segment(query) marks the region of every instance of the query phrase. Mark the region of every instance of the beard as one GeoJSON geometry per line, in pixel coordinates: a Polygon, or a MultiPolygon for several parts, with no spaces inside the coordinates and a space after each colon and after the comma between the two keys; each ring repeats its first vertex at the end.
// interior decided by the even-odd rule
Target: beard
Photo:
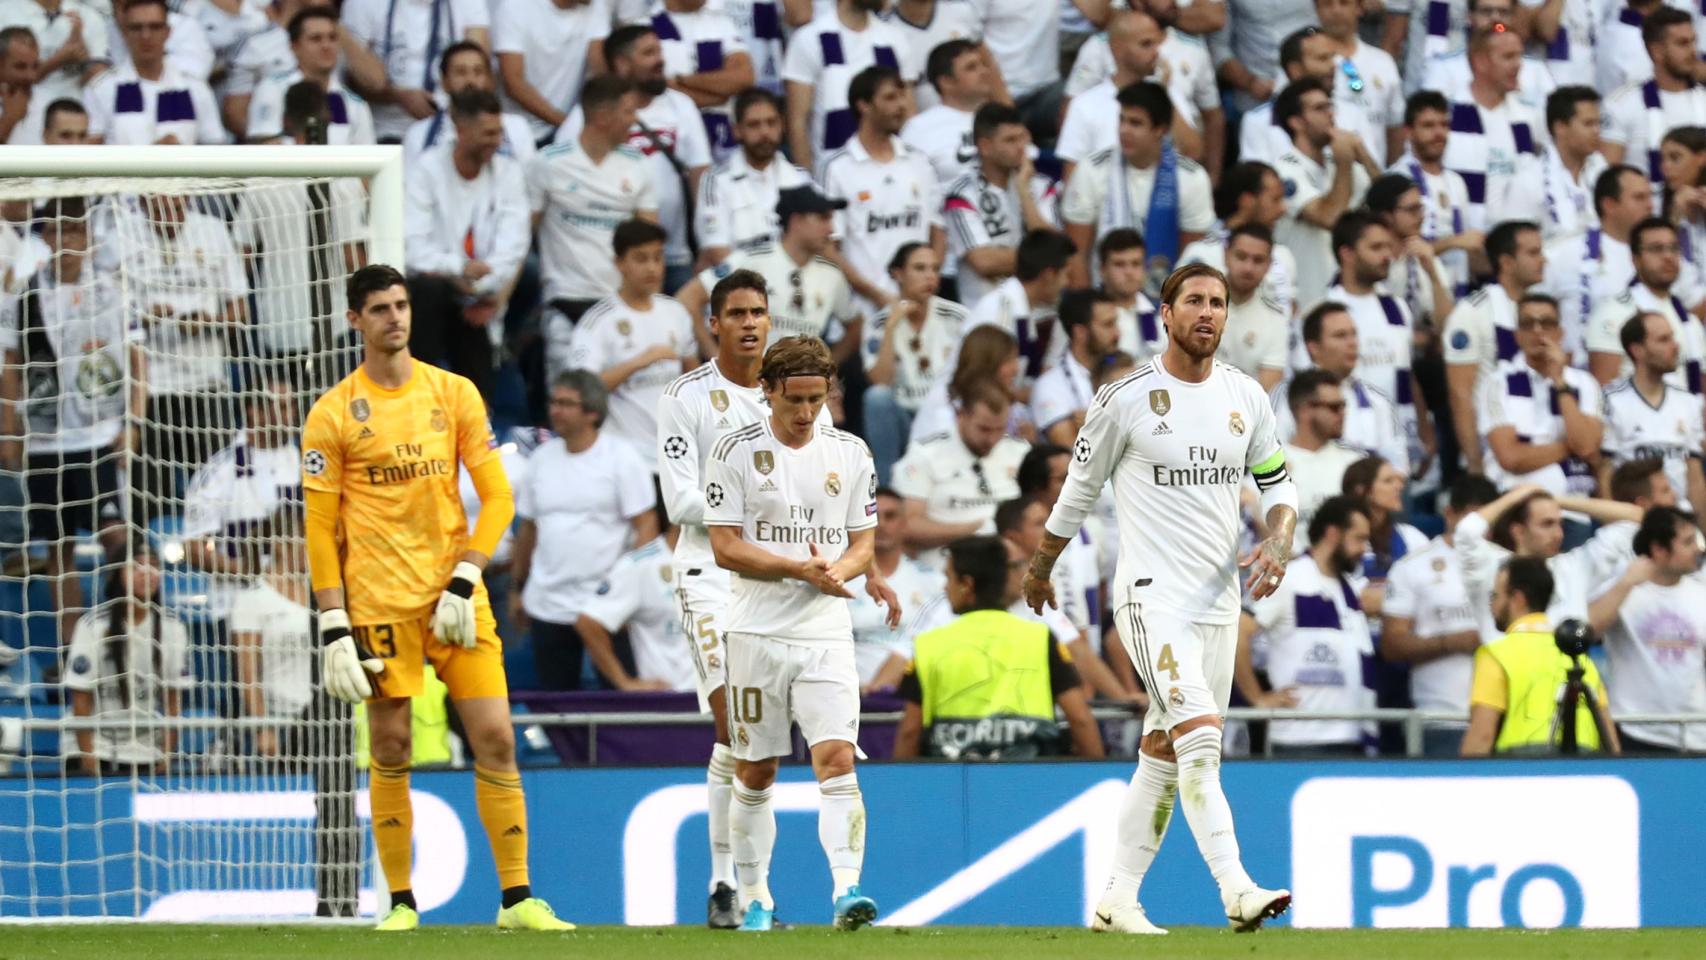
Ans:
{"type": "Polygon", "coordinates": [[[873,15],[880,14],[884,9],[888,0],[855,0],[855,7],[873,15]]]}
{"type": "Polygon", "coordinates": [[[1169,331],[1171,341],[1179,350],[1187,356],[1197,360],[1209,359],[1216,355],[1223,333],[1217,333],[1206,346],[1198,346],[1188,329],[1178,334],[1174,334],[1169,331]]]}
{"type": "Polygon", "coordinates": [[[1341,575],[1349,575],[1355,573],[1362,565],[1363,556],[1350,554],[1342,550],[1335,553],[1334,566],[1341,575]]]}
{"type": "Polygon", "coordinates": [[[662,95],[668,88],[667,79],[661,75],[644,78],[637,82],[637,87],[648,96],[654,97],[662,95]]]}

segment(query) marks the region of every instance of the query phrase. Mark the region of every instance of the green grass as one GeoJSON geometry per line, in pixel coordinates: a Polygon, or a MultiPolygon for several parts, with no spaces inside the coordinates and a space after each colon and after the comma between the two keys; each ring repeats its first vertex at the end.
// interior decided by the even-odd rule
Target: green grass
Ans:
{"type": "Polygon", "coordinates": [[[491,960],[593,957],[611,960],[668,960],[732,954],[740,960],[842,958],[849,960],[888,960],[892,958],[975,958],[979,960],[1093,960],[1097,958],[1261,958],[1407,960],[1502,960],[1506,958],[1631,960],[1706,957],[1706,930],[1567,931],[1469,930],[1413,931],[1301,931],[1278,927],[1249,936],[1199,928],[1179,928],[1165,938],[1129,938],[1064,928],[873,928],[850,935],[815,927],[755,936],[690,928],[586,928],[570,934],[500,933],[491,928],[428,927],[414,933],[381,935],[359,928],[113,925],[11,926],[0,932],[0,960],[222,960],[229,957],[244,960],[338,960],[491,960]]]}

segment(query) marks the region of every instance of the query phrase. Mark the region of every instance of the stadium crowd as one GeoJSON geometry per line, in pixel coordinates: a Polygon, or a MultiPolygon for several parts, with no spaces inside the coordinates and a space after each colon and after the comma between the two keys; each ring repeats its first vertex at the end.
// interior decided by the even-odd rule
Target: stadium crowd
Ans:
{"type": "MultiPolygon", "coordinates": [[[[695,671],[667,571],[676,532],[662,494],[638,481],[683,453],[659,410],[669,383],[716,354],[704,314],[716,280],[744,266],[768,281],[771,337],[821,336],[842,368],[833,420],[869,441],[880,480],[876,560],[906,608],[899,629],[859,590],[853,613],[862,684],[907,695],[914,638],[954,620],[942,566],[950,542],[995,533],[1018,562],[1035,550],[1095,392],[1155,357],[1167,341],[1152,299],[1173,267],[1201,261],[1225,271],[1231,295],[1221,357],[1269,390],[1300,496],[1297,554],[1281,589],[1245,610],[1235,682],[1242,703],[1330,712],[1407,705],[1462,717],[1428,725],[1428,754],[1487,751],[1468,723],[1482,707],[1515,717],[1489,648],[1522,613],[1583,620],[1604,637],[1605,684],[1614,713],[1706,711],[1706,580],[1698,571],[1706,475],[1706,5],[1643,0],[1062,0],[1046,11],[1025,0],[348,0],[340,9],[297,0],[0,0],[0,138],[11,144],[401,143],[407,156],[405,222],[415,355],[473,379],[500,423],[520,520],[486,571],[506,643],[529,649],[539,689],[692,690],[695,671]],[[1543,578],[1500,573],[1510,557],[1544,560],[1543,578]]],[[[299,530],[301,365],[246,362],[319,356],[339,345],[341,298],[318,299],[277,250],[335,246],[315,277],[330,289],[365,257],[361,183],[333,181],[329,197],[302,190],[297,222],[158,196],[101,210],[75,199],[0,207],[5,280],[2,460],[28,511],[26,570],[52,579],[66,699],[80,712],[176,712],[200,642],[151,598],[161,590],[156,548],[125,534],[125,522],[171,531],[210,586],[199,616],[235,655],[233,713],[296,717],[314,697],[299,530]],[[124,558],[91,613],[73,570],[89,533],[124,558]],[[132,319],[101,299],[119,270],[149,295],[132,319]]],[[[1045,614],[1075,682],[1096,701],[1138,705],[1151,695],[1102,608],[1116,553],[1111,512],[1087,526],[1055,570],[1062,609],[1045,614]]],[[[1391,731],[1349,720],[1280,720],[1260,733],[1289,756],[1399,750],[1391,731]]],[[[1623,750],[1706,750],[1706,725],[1624,726],[1623,750]]],[[[161,742],[105,743],[100,760],[154,763],[161,742]]],[[[1250,542],[1262,536],[1249,487],[1250,542]]]]}

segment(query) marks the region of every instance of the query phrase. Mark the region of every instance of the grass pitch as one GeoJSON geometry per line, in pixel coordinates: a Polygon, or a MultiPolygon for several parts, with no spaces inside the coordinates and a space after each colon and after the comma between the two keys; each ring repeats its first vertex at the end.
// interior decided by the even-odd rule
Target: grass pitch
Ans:
{"type": "Polygon", "coordinates": [[[592,958],[603,960],[696,960],[733,951],[742,960],[973,958],[977,960],[1094,960],[1098,958],[1258,958],[1418,960],[1504,960],[1508,958],[1652,960],[1706,957],[1706,930],[1664,928],[1628,931],[1408,930],[1308,931],[1276,927],[1250,936],[1202,928],[1176,928],[1165,938],[1123,937],[1067,928],[873,928],[848,935],[817,926],[756,936],[683,927],[657,928],[588,927],[569,934],[502,933],[486,927],[427,927],[413,933],[380,935],[361,928],[324,928],[304,926],[166,926],[113,923],[69,926],[13,926],[0,933],[0,960],[323,960],[482,960],[592,958]]]}

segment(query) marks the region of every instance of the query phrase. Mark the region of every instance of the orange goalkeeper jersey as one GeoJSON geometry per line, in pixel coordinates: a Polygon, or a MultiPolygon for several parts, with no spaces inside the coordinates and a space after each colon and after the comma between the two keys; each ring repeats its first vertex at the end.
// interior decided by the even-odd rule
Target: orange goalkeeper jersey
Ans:
{"type": "Polygon", "coordinates": [[[340,494],[339,528],[341,562],[347,609],[354,624],[396,623],[429,615],[469,543],[469,528],[458,490],[458,463],[472,470],[498,454],[481,398],[470,380],[417,360],[408,383],[393,391],[375,384],[361,367],[323,395],[309,412],[302,438],[304,488],[340,494]]]}

